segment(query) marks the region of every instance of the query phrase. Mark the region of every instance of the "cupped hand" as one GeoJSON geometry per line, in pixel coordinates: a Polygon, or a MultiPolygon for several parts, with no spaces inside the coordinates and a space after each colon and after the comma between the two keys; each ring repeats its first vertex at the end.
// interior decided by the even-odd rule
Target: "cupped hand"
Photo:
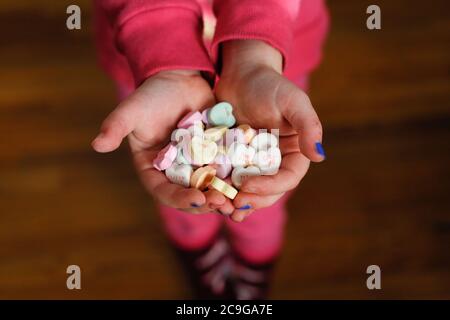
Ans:
{"type": "Polygon", "coordinates": [[[219,210],[223,213],[231,213],[234,208],[230,201],[217,191],[212,190],[205,192],[171,183],[164,174],[153,167],[153,160],[157,154],[170,140],[170,135],[179,120],[189,111],[198,110],[214,105],[215,99],[212,91],[207,81],[202,78],[198,71],[178,70],[176,71],[163,71],[149,78],[132,94],[122,102],[118,106],[103,122],[100,134],[92,141],[92,147],[98,152],[110,152],[118,148],[124,138],[128,136],[134,162],[139,176],[144,186],[157,200],[166,205],[193,213],[201,213],[219,210]]]}
{"type": "Polygon", "coordinates": [[[279,129],[279,140],[280,148],[283,158],[277,175],[251,177],[245,180],[234,202],[236,209],[231,216],[233,220],[239,222],[256,209],[267,207],[272,205],[288,191],[294,189],[305,175],[308,170],[311,161],[318,162],[323,161],[325,156],[322,146],[322,127],[319,119],[306,93],[301,90],[294,84],[281,75],[282,63],[282,57],[278,51],[262,41],[246,40],[226,42],[223,46],[223,68],[220,79],[216,88],[216,98],[220,101],[229,101],[234,107],[234,112],[239,124],[248,124],[256,129],[279,129]]]}

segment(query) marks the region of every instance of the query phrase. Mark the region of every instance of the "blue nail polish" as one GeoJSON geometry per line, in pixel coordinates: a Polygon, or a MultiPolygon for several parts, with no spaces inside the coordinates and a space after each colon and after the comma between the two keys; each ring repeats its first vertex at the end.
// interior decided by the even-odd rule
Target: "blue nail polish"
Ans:
{"type": "Polygon", "coordinates": [[[238,208],[238,210],[246,210],[251,209],[251,206],[247,204],[248,205],[246,205],[242,207],[238,208]]]}
{"type": "Polygon", "coordinates": [[[191,203],[191,206],[195,208],[197,208],[201,206],[195,203],[191,203]]]}
{"type": "Polygon", "coordinates": [[[319,142],[318,142],[314,145],[316,146],[316,150],[318,154],[325,158],[326,156],[325,157],[325,152],[323,147],[321,143],[319,142]]]}

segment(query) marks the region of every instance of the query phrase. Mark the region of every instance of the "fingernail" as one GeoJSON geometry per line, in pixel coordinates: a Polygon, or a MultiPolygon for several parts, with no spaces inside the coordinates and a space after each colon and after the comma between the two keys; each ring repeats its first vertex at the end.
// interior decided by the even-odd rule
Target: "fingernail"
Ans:
{"type": "Polygon", "coordinates": [[[321,143],[320,142],[316,142],[315,147],[316,145],[316,150],[318,154],[325,158],[326,156],[325,157],[325,152],[323,147],[321,143]]]}
{"type": "Polygon", "coordinates": [[[106,135],[102,132],[100,133],[99,133],[95,139],[94,140],[94,141],[99,140],[100,140],[106,135]]]}
{"type": "Polygon", "coordinates": [[[92,145],[96,145],[99,139],[98,137],[97,137],[93,139],[91,143],[92,145]]]}
{"type": "Polygon", "coordinates": [[[231,219],[235,222],[239,223],[243,221],[244,219],[244,215],[236,215],[238,216],[234,215],[236,216],[231,216],[231,219]]]}
{"type": "Polygon", "coordinates": [[[92,141],[92,145],[95,145],[103,138],[104,134],[102,133],[98,134],[92,141]]]}
{"type": "Polygon", "coordinates": [[[218,209],[217,211],[218,211],[221,215],[228,216],[232,213],[228,213],[221,211],[223,210],[218,209]]]}
{"type": "Polygon", "coordinates": [[[246,210],[251,209],[251,207],[248,203],[247,205],[243,206],[237,209],[240,210],[246,210]]]}
{"type": "Polygon", "coordinates": [[[195,208],[197,208],[201,206],[195,203],[191,203],[191,206],[195,208]]]}

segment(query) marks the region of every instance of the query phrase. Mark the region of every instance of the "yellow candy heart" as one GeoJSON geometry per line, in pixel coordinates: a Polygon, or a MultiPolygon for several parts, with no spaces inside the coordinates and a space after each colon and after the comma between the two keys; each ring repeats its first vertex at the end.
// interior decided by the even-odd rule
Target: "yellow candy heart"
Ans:
{"type": "Polygon", "coordinates": [[[216,169],[210,166],[203,166],[205,167],[201,167],[194,171],[190,179],[190,186],[194,188],[196,188],[200,190],[205,190],[211,183],[216,173],[216,169]]]}
{"type": "Polygon", "coordinates": [[[254,137],[255,137],[257,133],[255,129],[251,128],[248,124],[241,124],[243,125],[239,125],[237,128],[243,131],[245,138],[245,143],[249,144],[254,137]]]}
{"type": "Polygon", "coordinates": [[[208,129],[205,131],[204,132],[204,138],[207,140],[213,141],[217,141],[220,140],[227,130],[228,128],[225,126],[216,126],[218,127],[213,127],[208,129]]]}
{"type": "Polygon", "coordinates": [[[230,199],[234,199],[238,193],[238,191],[233,187],[224,181],[214,176],[211,182],[210,183],[209,187],[214,189],[220,192],[230,199]]]}

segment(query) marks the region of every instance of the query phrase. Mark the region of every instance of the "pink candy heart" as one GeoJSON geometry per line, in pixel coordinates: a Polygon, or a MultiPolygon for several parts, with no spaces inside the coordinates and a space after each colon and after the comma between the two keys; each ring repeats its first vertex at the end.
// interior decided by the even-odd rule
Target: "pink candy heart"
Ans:
{"type": "Polygon", "coordinates": [[[210,109],[210,108],[203,110],[202,115],[202,121],[207,125],[209,124],[208,119],[208,113],[210,109]]]}
{"type": "Polygon", "coordinates": [[[222,154],[218,154],[215,159],[214,162],[213,166],[216,170],[216,174],[219,178],[224,179],[229,175],[232,169],[231,161],[229,159],[226,155],[222,154]]]}
{"type": "Polygon", "coordinates": [[[174,144],[170,143],[168,145],[159,152],[153,162],[153,165],[156,169],[160,171],[165,170],[171,166],[175,159],[177,155],[177,148],[174,144]]]}
{"type": "Polygon", "coordinates": [[[200,112],[196,111],[191,111],[178,122],[177,127],[186,129],[195,124],[202,121],[202,115],[200,112]]]}

